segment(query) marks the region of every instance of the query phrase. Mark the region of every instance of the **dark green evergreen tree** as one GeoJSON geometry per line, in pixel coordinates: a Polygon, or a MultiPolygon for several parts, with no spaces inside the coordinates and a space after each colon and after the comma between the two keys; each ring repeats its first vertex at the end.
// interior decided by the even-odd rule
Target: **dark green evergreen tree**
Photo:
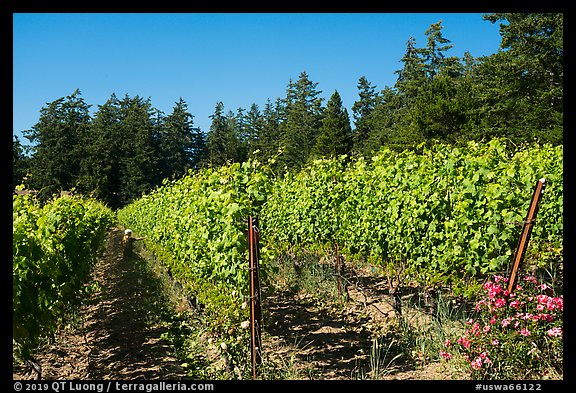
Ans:
{"type": "Polygon", "coordinates": [[[282,138],[281,127],[284,123],[286,118],[285,103],[281,98],[277,98],[274,103],[269,98],[267,101],[262,114],[263,127],[259,137],[260,147],[263,159],[267,161],[273,160],[272,167],[277,168],[279,164],[276,160],[281,150],[282,142],[282,138]]]}
{"type": "Polygon", "coordinates": [[[365,121],[369,124],[370,131],[361,151],[363,155],[370,155],[376,152],[383,146],[397,150],[402,150],[412,147],[415,141],[414,136],[408,133],[407,126],[402,114],[406,112],[406,108],[402,106],[403,98],[398,91],[390,87],[385,87],[376,98],[375,106],[365,121]]]}
{"type": "Polygon", "coordinates": [[[81,165],[80,186],[85,193],[104,201],[114,208],[120,207],[120,161],[123,154],[123,137],[120,126],[121,121],[120,112],[120,102],[113,93],[103,105],[99,105],[86,139],[86,153],[81,165]]]}
{"type": "Polygon", "coordinates": [[[426,72],[425,61],[422,55],[422,50],[417,48],[416,47],[416,40],[412,37],[410,37],[406,44],[407,46],[405,53],[402,58],[403,68],[395,72],[398,76],[395,85],[396,90],[398,91],[402,98],[404,105],[409,105],[410,101],[416,97],[418,88],[426,79],[426,72]]]}
{"type": "Polygon", "coordinates": [[[160,155],[160,166],[161,178],[174,177],[180,177],[186,174],[188,169],[196,167],[202,156],[205,144],[199,128],[193,126],[193,116],[188,110],[186,102],[182,98],[176,103],[170,115],[162,119],[159,136],[158,144],[160,155]]]}
{"type": "Polygon", "coordinates": [[[563,15],[556,13],[498,13],[485,15],[484,19],[493,23],[499,23],[502,38],[499,53],[479,59],[477,70],[477,81],[481,103],[478,113],[480,117],[479,132],[485,133],[487,137],[498,135],[507,136],[516,141],[530,141],[535,139],[556,144],[563,142],[563,15]]]}
{"type": "Polygon", "coordinates": [[[240,142],[238,138],[234,115],[224,115],[224,106],[222,102],[217,102],[214,114],[210,116],[212,122],[207,137],[206,147],[207,151],[206,163],[212,166],[217,166],[224,165],[229,162],[239,162],[240,153],[239,155],[240,142]]]}
{"type": "Polygon", "coordinates": [[[251,157],[256,151],[259,151],[258,157],[262,157],[265,146],[263,146],[263,137],[265,124],[264,119],[257,104],[253,103],[250,108],[250,110],[246,113],[244,126],[245,132],[245,136],[244,140],[247,154],[247,157],[251,157]]]}
{"type": "Polygon", "coordinates": [[[350,120],[346,108],[343,108],[342,102],[339,94],[336,90],[330,98],[326,107],[319,132],[315,144],[310,153],[310,158],[331,157],[336,157],[345,154],[349,154],[352,148],[353,141],[350,120]]]}
{"type": "Polygon", "coordinates": [[[311,150],[315,143],[322,119],[322,99],[320,96],[321,91],[316,90],[317,83],[312,82],[304,70],[295,83],[290,80],[287,90],[286,107],[286,119],[282,126],[282,144],[283,152],[279,159],[280,163],[290,169],[299,169],[306,163],[310,154],[311,150]]]}
{"type": "Polygon", "coordinates": [[[229,160],[233,162],[243,162],[246,160],[248,139],[248,133],[246,129],[245,116],[243,108],[238,108],[236,113],[230,110],[225,117],[226,125],[230,136],[229,140],[228,151],[229,160]]]}
{"type": "Polygon", "coordinates": [[[121,181],[119,190],[121,203],[124,204],[138,198],[153,187],[159,178],[158,172],[160,157],[154,135],[155,131],[152,118],[154,111],[149,98],[145,100],[137,95],[133,99],[127,95],[120,102],[120,132],[121,152],[119,173],[121,181]]]}
{"type": "Polygon", "coordinates": [[[359,91],[359,99],[354,103],[352,107],[354,122],[353,143],[355,151],[360,152],[364,150],[365,144],[371,132],[370,116],[376,105],[377,97],[374,86],[363,76],[359,80],[357,87],[359,91]]]}
{"type": "Polygon", "coordinates": [[[26,153],[27,149],[26,146],[22,145],[17,135],[13,135],[13,160],[12,164],[13,174],[13,182],[12,186],[13,190],[16,186],[23,184],[27,187],[27,176],[30,164],[30,157],[26,153]]]}
{"type": "Polygon", "coordinates": [[[76,186],[80,172],[81,160],[84,154],[83,147],[83,139],[90,125],[91,119],[89,112],[89,106],[84,101],[78,89],[69,96],[57,99],[41,109],[38,123],[29,130],[24,131],[25,137],[30,140],[32,147],[32,158],[30,162],[31,187],[40,190],[39,195],[42,200],[62,190],[70,190],[76,186]]]}
{"type": "Polygon", "coordinates": [[[449,40],[442,35],[443,26],[440,21],[433,24],[426,30],[427,44],[425,48],[416,48],[414,39],[409,40],[406,54],[403,59],[404,68],[398,72],[399,76],[396,86],[400,95],[400,105],[396,117],[402,126],[404,135],[396,134],[391,143],[398,144],[398,138],[405,140],[400,145],[411,148],[424,141],[453,142],[461,138],[461,128],[466,121],[465,110],[459,101],[458,86],[463,67],[458,58],[454,57],[446,57],[445,52],[452,47],[449,40]]]}
{"type": "Polygon", "coordinates": [[[448,66],[454,66],[458,61],[457,59],[452,57],[448,58],[445,57],[445,52],[453,47],[448,39],[445,38],[442,33],[442,21],[433,24],[424,32],[427,37],[427,46],[419,51],[424,59],[425,69],[427,78],[430,79],[434,78],[442,70],[446,70],[448,66]]]}

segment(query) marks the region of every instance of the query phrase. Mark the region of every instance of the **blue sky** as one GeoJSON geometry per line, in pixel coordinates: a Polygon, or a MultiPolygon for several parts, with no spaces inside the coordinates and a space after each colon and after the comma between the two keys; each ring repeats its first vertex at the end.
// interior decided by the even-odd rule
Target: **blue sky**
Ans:
{"type": "Polygon", "coordinates": [[[434,23],[442,20],[444,37],[450,40],[453,47],[446,55],[462,57],[466,50],[476,57],[496,53],[500,43],[499,26],[483,20],[481,13],[260,13],[124,14],[102,13],[67,14],[46,13],[42,14],[16,13],[13,17],[13,132],[25,143],[20,131],[31,128],[38,121],[41,108],[50,102],[70,94],[78,87],[93,113],[112,95],[150,98],[152,106],[169,114],[181,96],[186,102],[195,124],[207,133],[216,103],[222,100],[226,112],[240,108],[248,110],[254,102],[263,110],[267,99],[285,98],[289,79],[296,81],[302,71],[306,71],[311,81],[317,83],[325,104],[334,91],[338,91],[352,119],[352,104],[358,99],[357,81],[363,75],[379,90],[394,85],[409,36],[414,36],[418,48],[426,45],[425,31],[434,23]]]}

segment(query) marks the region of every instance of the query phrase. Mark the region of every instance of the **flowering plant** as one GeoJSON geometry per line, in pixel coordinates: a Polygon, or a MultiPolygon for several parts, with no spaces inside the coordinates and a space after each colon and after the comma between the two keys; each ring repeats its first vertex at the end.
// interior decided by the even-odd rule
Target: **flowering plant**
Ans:
{"type": "Polygon", "coordinates": [[[467,320],[465,333],[454,344],[447,340],[444,344],[445,350],[440,351],[440,356],[447,360],[451,359],[456,350],[461,354],[471,368],[472,378],[479,379],[543,378],[551,369],[562,375],[563,341],[563,296],[554,296],[553,288],[546,284],[542,284],[533,276],[526,276],[520,279],[512,293],[505,289],[508,278],[496,275],[492,281],[487,281],[482,288],[487,296],[480,299],[475,305],[476,317],[467,320]]]}

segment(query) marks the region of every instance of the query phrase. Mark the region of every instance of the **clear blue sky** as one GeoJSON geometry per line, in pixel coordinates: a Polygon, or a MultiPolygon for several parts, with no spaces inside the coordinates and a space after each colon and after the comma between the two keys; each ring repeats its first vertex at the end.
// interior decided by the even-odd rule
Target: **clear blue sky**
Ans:
{"type": "Polygon", "coordinates": [[[78,87],[93,113],[112,95],[150,98],[154,107],[169,114],[181,96],[186,102],[197,126],[207,133],[216,103],[222,100],[226,112],[240,108],[248,110],[253,102],[263,109],[267,99],[285,98],[289,79],[296,81],[302,71],[306,71],[311,81],[317,83],[325,104],[334,91],[338,91],[352,119],[352,104],[358,99],[357,81],[363,75],[379,90],[394,85],[409,36],[414,36],[418,47],[426,46],[425,32],[431,24],[442,20],[444,37],[450,40],[454,47],[445,54],[461,57],[467,50],[475,57],[496,53],[500,43],[499,26],[483,20],[480,13],[353,13],[189,14],[120,14],[104,13],[66,14],[46,13],[42,14],[16,13],[13,18],[13,131],[26,145],[28,141],[19,132],[31,128],[39,119],[40,109],[50,101],[69,95],[78,87]]]}

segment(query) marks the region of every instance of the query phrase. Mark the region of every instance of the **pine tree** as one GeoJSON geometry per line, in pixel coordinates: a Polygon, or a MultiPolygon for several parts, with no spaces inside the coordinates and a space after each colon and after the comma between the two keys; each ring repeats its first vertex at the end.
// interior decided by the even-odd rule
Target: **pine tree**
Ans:
{"type": "Polygon", "coordinates": [[[556,13],[497,13],[485,15],[484,19],[493,23],[499,22],[502,39],[499,53],[479,59],[477,70],[477,82],[482,100],[478,113],[481,117],[479,131],[488,130],[489,135],[505,135],[516,141],[531,141],[535,139],[556,144],[563,142],[563,15],[556,13]]]}
{"type": "Polygon", "coordinates": [[[155,184],[158,178],[159,160],[158,150],[154,136],[154,128],[152,118],[154,110],[149,99],[145,100],[138,96],[131,98],[127,95],[120,102],[120,125],[121,151],[119,175],[121,179],[119,192],[121,204],[129,203],[151,189],[155,184]]]}
{"type": "Polygon", "coordinates": [[[353,134],[353,143],[355,151],[360,152],[364,150],[364,146],[368,138],[371,131],[370,116],[376,105],[377,97],[377,93],[375,93],[375,87],[363,76],[359,79],[357,87],[359,91],[359,99],[352,106],[355,127],[353,134]]]}
{"type": "Polygon", "coordinates": [[[253,103],[250,108],[245,117],[245,136],[244,140],[248,157],[252,156],[255,151],[259,151],[258,157],[263,157],[263,151],[265,148],[263,139],[264,129],[264,119],[257,104],[253,103]]]}
{"type": "Polygon", "coordinates": [[[120,158],[122,154],[119,99],[113,94],[103,105],[99,105],[87,134],[85,156],[82,162],[80,174],[79,186],[83,192],[108,203],[113,208],[120,206],[119,192],[120,186],[120,158]]]}
{"type": "Polygon", "coordinates": [[[13,159],[12,163],[13,173],[13,182],[12,187],[13,189],[17,186],[21,184],[26,180],[30,164],[30,157],[26,153],[27,148],[21,144],[21,143],[17,135],[13,135],[13,159]]]}
{"type": "Polygon", "coordinates": [[[247,148],[246,144],[248,138],[245,121],[244,108],[238,108],[236,113],[229,110],[225,118],[226,126],[229,136],[227,150],[228,161],[236,162],[243,162],[246,160],[247,148]]]}
{"type": "Polygon", "coordinates": [[[84,101],[78,89],[69,96],[57,99],[41,109],[38,123],[29,130],[24,131],[24,135],[32,144],[33,158],[30,162],[31,186],[40,190],[39,195],[43,200],[62,190],[70,190],[77,185],[83,153],[83,138],[90,125],[91,119],[89,112],[89,106],[84,101]]]}
{"type": "Polygon", "coordinates": [[[316,90],[317,83],[312,82],[304,70],[300,75],[298,80],[295,84],[290,80],[287,90],[286,107],[286,120],[282,126],[282,143],[284,151],[279,160],[285,166],[290,169],[300,169],[307,161],[311,150],[314,145],[320,127],[322,116],[322,98],[318,97],[321,91],[316,90]]]}
{"type": "Polygon", "coordinates": [[[395,87],[400,94],[406,104],[416,97],[418,88],[426,79],[426,72],[425,61],[422,55],[422,50],[415,47],[417,41],[412,37],[410,37],[406,44],[407,48],[401,60],[404,65],[402,69],[394,72],[398,75],[395,87]]]}
{"type": "Polygon", "coordinates": [[[352,147],[352,132],[349,117],[346,108],[343,108],[341,98],[338,92],[335,91],[328,102],[324,114],[318,137],[316,138],[316,142],[310,154],[310,158],[331,157],[335,157],[345,154],[349,154],[352,147]]]}
{"type": "Polygon", "coordinates": [[[210,116],[212,122],[207,137],[206,147],[207,149],[207,155],[205,162],[211,166],[218,166],[226,164],[228,162],[240,162],[240,142],[236,133],[237,130],[235,116],[229,112],[227,115],[224,115],[224,104],[219,101],[216,105],[214,114],[210,116]]]}
{"type": "Polygon", "coordinates": [[[445,59],[445,52],[453,47],[448,39],[444,38],[442,31],[443,27],[441,21],[433,24],[424,32],[427,37],[427,47],[421,50],[421,52],[425,60],[427,78],[432,79],[439,73],[441,69],[445,68],[447,64],[453,65],[454,58],[445,59]]]}
{"type": "Polygon", "coordinates": [[[405,120],[404,115],[407,111],[406,107],[402,105],[404,101],[402,94],[395,89],[387,86],[378,94],[375,105],[367,120],[370,125],[370,132],[361,152],[364,155],[370,155],[376,152],[383,146],[396,150],[403,150],[412,147],[417,137],[409,129],[405,120]]]}
{"type": "Polygon", "coordinates": [[[161,124],[158,144],[161,157],[160,162],[161,178],[172,177],[180,177],[186,174],[188,169],[196,167],[202,156],[205,143],[199,128],[193,126],[193,115],[189,113],[186,102],[181,98],[176,102],[171,114],[164,118],[161,124]]]}

